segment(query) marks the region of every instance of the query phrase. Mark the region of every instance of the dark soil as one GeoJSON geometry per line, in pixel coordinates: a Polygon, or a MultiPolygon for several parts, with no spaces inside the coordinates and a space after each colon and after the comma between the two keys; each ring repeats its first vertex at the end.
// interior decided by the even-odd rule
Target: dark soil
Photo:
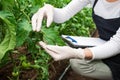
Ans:
{"type": "Polygon", "coordinates": [[[50,76],[49,79],[52,80],[96,80],[91,78],[85,77],[84,77],[75,73],[71,68],[70,66],[69,68],[64,75],[64,77],[63,75],[61,79],[61,75],[63,74],[63,71],[64,73],[67,66],[68,68],[69,62],[68,60],[62,60],[64,61],[54,62],[52,63],[49,68],[49,72],[50,76]]]}
{"type": "MultiPolygon", "coordinates": [[[[6,65],[1,68],[0,69],[0,80],[9,80],[10,76],[11,77],[13,76],[11,75],[13,70],[13,65],[14,64],[10,63],[6,65]]],[[[21,71],[21,76],[20,74],[19,80],[29,80],[30,79],[31,80],[35,80],[37,76],[37,71],[32,69],[28,70],[21,71]]]]}
{"type": "MultiPolygon", "coordinates": [[[[49,80],[96,80],[94,79],[93,79],[81,76],[82,75],[79,75],[72,71],[72,70],[70,67],[68,70],[61,79],[59,79],[61,75],[62,75],[66,68],[69,64],[69,61],[68,60],[64,60],[62,61],[52,62],[49,68],[49,80]]],[[[4,66],[0,68],[0,80],[9,80],[9,77],[12,77],[11,72],[12,74],[13,68],[13,64],[11,63],[9,63],[4,66]]],[[[33,69],[31,69],[27,70],[21,71],[20,78],[19,80],[36,80],[36,78],[38,75],[37,76],[37,71],[33,69]]]]}
{"type": "MultiPolygon", "coordinates": [[[[4,65],[5,66],[0,67],[0,80],[11,80],[9,79],[13,77],[12,74],[14,67],[14,66],[13,62],[7,61],[9,62],[4,65]]],[[[35,80],[37,76],[37,71],[33,69],[27,69],[29,70],[24,69],[26,70],[23,69],[20,73],[19,78],[19,80],[35,80]]],[[[26,47],[21,47],[16,50],[20,51],[18,52],[25,53],[25,56],[26,54],[28,58],[32,57],[28,54],[26,47]]],[[[13,54],[11,56],[13,59],[17,59],[19,56],[19,54],[13,54]]],[[[15,62],[17,66],[19,64],[19,60],[17,60],[15,62]]]]}

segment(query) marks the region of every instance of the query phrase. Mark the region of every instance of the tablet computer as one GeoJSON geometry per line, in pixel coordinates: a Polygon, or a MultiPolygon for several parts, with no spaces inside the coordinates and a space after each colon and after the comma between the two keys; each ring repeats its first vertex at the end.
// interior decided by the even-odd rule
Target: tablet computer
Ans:
{"type": "Polygon", "coordinates": [[[97,46],[105,43],[106,41],[99,38],[89,37],[77,36],[63,35],[61,36],[64,41],[70,46],[76,48],[82,47],[80,48],[90,47],[97,46]]]}

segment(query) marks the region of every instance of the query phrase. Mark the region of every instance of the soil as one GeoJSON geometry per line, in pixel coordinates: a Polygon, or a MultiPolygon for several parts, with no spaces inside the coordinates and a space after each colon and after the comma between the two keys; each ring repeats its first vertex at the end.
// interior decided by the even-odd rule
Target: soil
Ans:
{"type": "Polygon", "coordinates": [[[69,61],[68,60],[63,60],[64,61],[54,62],[50,65],[50,67],[49,67],[49,74],[51,75],[49,77],[50,80],[96,80],[96,79],[92,79],[92,78],[85,77],[77,74],[72,70],[71,67],[68,68],[66,72],[66,68],[69,66],[69,61]],[[64,75],[62,75],[64,73],[64,75]],[[65,73],[64,72],[65,72],[65,73]],[[62,77],[61,77],[62,76],[62,77]]]}
{"type": "MultiPolygon", "coordinates": [[[[11,80],[8,78],[12,77],[11,73],[12,75],[13,65],[14,64],[10,63],[4,66],[5,67],[0,68],[0,80],[11,80]]],[[[26,70],[22,71],[20,76],[19,79],[20,80],[30,80],[28,79],[32,80],[36,80],[35,79],[37,76],[37,71],[35,70],[30,69],[32,70],[26,70]]]]}
{"type": "MultiPolygon", "coordinates": [[[[13,63],[8,61],[9,62],[4,65],[5,66],[0,67],[0,80],[12,80],[9,78],[12,78],[12,73],[14,66],[14,64],[13,63]]],[[[35,80],[37,76],[37,71],[33,69],[23,70],[25,69],[23,69],[20,74],[19,79],[20,80],[35,80]]],[[[31,57],[28,53],[26,47],[19,47],[17,50],[22,53],[26,53],[24,54],[29,56],[26,57],[30,58],[31,57]]],[[[19,57],[19,55],[17,54],[13,54],[11,55],[13,59],[14,58],[15,59],[19,57]]],[[[16,65],[20,64],[19,63],[19,62],[20,61],[16,60],[16,65]]]]}
{"type": "MultiPolygon", "coordinates": [[[[49,80],[96,80],[94,79],[93,79],[85,77],[82,76],[77,74],[69,67],[65,74],[63,75],[62,74],[64,74],[62,73],[66,71],[64,70],[68,67],[69,63],[69,60],[64,60],[60,61],[56,61],[58,62],[52,61],[50,61],[49,72],[49,80]],[[61,74],[63,76],[61,77],[61,74]]],[[[0,80],[11,80],[8,78],[12,77],[11,73],[12,74],[14,64],[11,62],[10,62],[8,63],[2,67],[0,69],[0,80]]],[[[33,69],[28,69],[30,70],[22,70],[20,76],[19,75],[19,80],[36,80],[36,79],[38,75],[37,73],[38,73],[37,71],[33,69]]],[[[17,50],[20,51],[22,53],[26,53],[26,54],[28,53],[26,48],[24,47],[22,47],[17,50]]],[[[15,58],[19,56],[18,55],[12,55],[14,59],[15,58]]],[[[28,54],[29,60],[31,56],[28,54]]],[[[16,62],[16,63],[20,63],[18,62],[20,61],[16,62]]]]}
{"type": "MultiPolygon", "coordinates": [[[[67,66],[68,68],[69,63],[68,60],[64,60],[62,61],[52,62],[50,66],[49,67],[49,80],[94,80],[96,79],[93,79],[85,77],[82,76],[77,74],[73,71],[72,70],[70,67],[68,70],[61,79],[60,78],[60,77],[63,73],[65,70],[67,66]]],[[[0,68],[0,80],[9,80],[9,77],[12,77],[11,73],[12,73],[13,68],[13,64],[11,63],[9,63],[4,66],[0,68]]],[[[36,80],[36,78],[38,75],[37,76],[37,71],[32,69],[27,70],[21,71],[20,77],[19,80],[36,80]]]]}

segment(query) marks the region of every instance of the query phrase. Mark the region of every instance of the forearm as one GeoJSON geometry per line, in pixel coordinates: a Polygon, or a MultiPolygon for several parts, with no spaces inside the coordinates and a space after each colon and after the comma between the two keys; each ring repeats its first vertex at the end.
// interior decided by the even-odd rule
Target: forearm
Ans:
{"type": "Polygon", "coordinates": [[[87,60],[94,59],[103,59],[111,57],[116,55],[120,53],[120,49],[118,45],[119,44],[114,43],[116,42],[109,42],[111,41],[107,42],[107,43],[100,46],[95,47],[91,48],[88,48],[84,49],[85,59],[89,59],[87,60]]]}
{"type": "MultiPolygon", "coordinates": [[[[87,55],[85,55],[87,59],[88,54],[89,56],[90,54],[90,58],[93,59],[103,59],[111,57],[116,55],[120,53],[120,28],[115,35],[108,41],[104,44],[102,45],[91,48],[89,48],[89,50],[87,54],[85,53],[87,55]]],[[[88,56],[88,58],[89,58],[89,57],[88,56]]]]}
{"type": "Polygon", "coordinates": [[[54,8],[54,22],[58,23],[62,23],[68,20],[77,13],[89,3],[90,3],[89,0],[72,0],[68,5],[63,8],[59,9],[61,8],[54,8]]]}

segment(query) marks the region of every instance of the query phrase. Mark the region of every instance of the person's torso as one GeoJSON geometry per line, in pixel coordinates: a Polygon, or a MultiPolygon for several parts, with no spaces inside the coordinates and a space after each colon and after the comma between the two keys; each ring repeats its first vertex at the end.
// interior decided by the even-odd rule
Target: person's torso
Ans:
{"type": "MultiPolygon", "coordinates": [[[[105,0],[96,0],[94,5],[93,8],[93,19],[96,25],[99,32],[100,38],[104,39],[105,40],[109,40],[112,36],[116,34],[116,32],[120,27],[120,8],[117,8],[119,4],[120,7],[120,3],[118,4],[119,3],[115,3],[111,4],[107,3],[105,5],[107,4],[108,4],[108,6],[104,6],[104,3],[103,5],[102,3],[101,7],[99,3],[100,3],[105,0]]],[[[103,60],[104,64],[105,63],[109,66],[112,72],[114,80],[120,80],[120,75],[119,77],[120,71],[120,54],[117,55],[103,60]]],[[[108,54],[107,52],[106,54],[108,54]]]]}
{"type": "Polygon", "coordinates": [[[93,19],[95,23],[99,33],[99,37],[105,40],[109,40],[112,36],[116,34],[116,32],[120,26],[120,8],[118,8],[120,5],[120,1],[115,2],[111,3],[110,2],[106,2],[106,0],[95,0],[95,4],[93,6],[93,19]]]}
{"type": "Polygon", "coordinates": [[[98,0],[94,8],[94,11],[96,15],[100,16],[105,19],[110,19],[119,18],[120,16],[120,0],[119,0],[115,2],[108,2],[105,0],[98,0]]]}

